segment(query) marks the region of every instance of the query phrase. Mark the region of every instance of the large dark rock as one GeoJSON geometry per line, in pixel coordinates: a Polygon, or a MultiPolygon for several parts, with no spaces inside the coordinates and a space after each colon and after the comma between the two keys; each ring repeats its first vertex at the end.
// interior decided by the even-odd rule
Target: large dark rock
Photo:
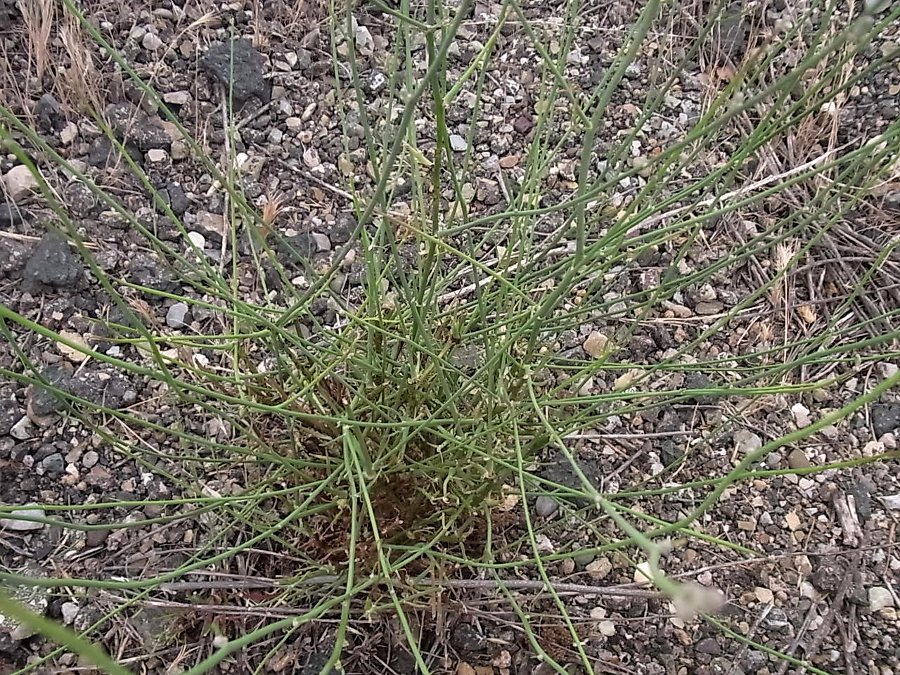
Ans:
{"type": "Polygon", "coordinates": [[[873,430],[876,437],[880,437],[885,434],[900,428],[900,403],[879,403],[871,405],[870,417],[873,430]]]}
{"type": "Polygon", "coordinates": [[[80,260],[72,251],[65,237],[55,230],[49,230],[43,237],[26,262],[23,276],[26,285],[30,291],[38,291],[48,287],[55,288],[71,287],[78,281],[82,273],[82,264],[80,260]]]}
{"type": "Polygon", "coordinates": [[[212,45],[200,62],[201,67],[229,91],[235,106],[239,108],[251,97],[255,97],[266,103],[271,99],[272,91],[271,85],[263,76],[267,67],[266,58],[246,39],[236,39],[228,43],[220,43],[212,45]]]}

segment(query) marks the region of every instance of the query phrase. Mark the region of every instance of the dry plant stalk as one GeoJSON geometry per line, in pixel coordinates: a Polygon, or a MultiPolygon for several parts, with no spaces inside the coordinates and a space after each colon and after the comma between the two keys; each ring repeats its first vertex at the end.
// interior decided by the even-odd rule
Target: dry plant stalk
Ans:
{"type": "Polygon", "coordinates": [[[102,108],[102,99],[98,86],[100,79],[78,18],[69,12],[65,12],[64,19],[59,29],[59,36],[69,59],[69,68],[59,70],[57,74],[56,86],[61,98],[73,109],[87,112],[94,111],[98,113],[102,108]]]}
{"type": "Polygon", "coordinates": [[[38,79],[42,78],[47,69],[50,62],[49,42],[52,29],[55,22],[55,0],[21,0],[18,4],[26,30],[30,57],[33,61],[38,79]]]}
{"type": "Polygon", "coordinates": [[[260,228],[260,233],[264,239],[268,237],[274,229],[274,224],[279,215],[283,212],[286,201],[286,197],[281,193],[266,197],[262,207],[262,222],[260,228]]]}

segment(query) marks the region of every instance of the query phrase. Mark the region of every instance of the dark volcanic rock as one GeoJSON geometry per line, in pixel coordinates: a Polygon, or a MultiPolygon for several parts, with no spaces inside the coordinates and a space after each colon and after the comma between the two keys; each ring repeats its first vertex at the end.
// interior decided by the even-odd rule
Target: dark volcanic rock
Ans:
{"type": "Polygon", "coordinates": [[[271,99],[272,91],[271,84],[263,78],[266,67],[266,58],[246,39],[236,39],[229,43],[219,43],[211,46],[200,62],[202,68],[230,92],[235,105],[239,108],[251,97],[256,97],[265,103],[271,99]]]}
{"type": "Polygon", "coordinates": [[[25,284],[33,290],[39,290],[45,287],[61,288],[72,286],[80,277],[82,273],[82,264],[78,257],[72,252],[65,237],[55,230],[49,230],[41,240],[25,264],[24,275],[25,284]]]}

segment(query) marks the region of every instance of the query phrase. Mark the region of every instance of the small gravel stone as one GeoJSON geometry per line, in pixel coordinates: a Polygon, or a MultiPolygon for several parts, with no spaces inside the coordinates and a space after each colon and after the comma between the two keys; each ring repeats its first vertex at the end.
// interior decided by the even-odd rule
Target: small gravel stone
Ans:
{"type": "Polygon", "coordinates": [[[155,163],[162,163],[167,159],[168,155],[166,151],[162,149],[155,148],[147,151],[147,157],[148,161],[155,163]]]}
{"type": "Polygon", "coordinates": [[[530,132],[534,125],[532,119],[523,115],[515,119],[513,123],[513,127],[516,132],[521,135],[525,135],[530,132]]]}
{"type": "Polygon", "coordinates": [[[14,439],[22,441],[29,439],[32,435],[32,424],[27,415],[22,417],[10,428],[9,433],[14,439]]]}
{"type": "Polygon", "coordinates": [[[327,235],[320,233],[312,233],[312,237],[314,241],[319,252],[325,252],[330,251],[332,247],[331,242],[327,235]]]}
{"type": "Polygon", "coordinates": [[[99,456],[97,452],[92,450],[88,450],[84,455],[82,459],[82,464],[85,468],[89,469],[96,465],[99,460],[99,456]]]}
{"type": "Polygon", "coordinates": [[[190,102],[191,98],[191,95],[189,91],[182,90],[180,91],[168,92],[163,95],[163,101],[168,104],[179,105],[184,105],[190,102]]]}
{"type": "Polygon", "coordinates": [[[143,48],[149,51],[155,51],[162,47],[164,43],[155,33],[146,33],[143,37],[141,44],[142,44],[143,48]]]}
{"type": "Polygon", "coordinates": [[[701,640],[695,645],[695,650],[700,653],[712,655],[717,655],[721,654],[721,648],[718,642],[715,638],[709,637],[701,640]]]}
{"type": "Polygon", "coordinates": [[[788,456],[787,460],[790,468],[797,469],[807,468],[811,466],[811,464],[805,453],[800,448],[794,448],[788,456]]]}
{"type": "Polygon", "coordinates": [[[870,416],[870,420],[875,437],[879,437],[900,427],[900,403],[879,403],[871,405],[870,416]]]}
{"type": "Polygon", "coordinates": [[[16,516],[42,518],[46,515],[43,510],[39,508],[30,508],[26,507],[12,511],[9,517],[0,518],[0,530],[7,529],[5,530],[24,532],[40,530],[44,527],[43,523],[21,520],[16,519],[16,516]]]}
{"type": "Polygon", "coordinates": [[[605,557],[601,557],[585,566],[585,570],[593,580],[601,580],[606,578],[612,570],[612,563],[605,557]]]}
{"type": "Polygon", "coordinates": [[[467,150],[468,146],[464,137],[456,134],[451,134],[449,138],[450,144],[453,151],[458,152],[463,152],[467,150]]]}
{"type": "Polygon", "coordinates": [[[182,302],[177,302],[168,309],[166,316],[166,322],[169,327],[178,329],[186,326],[186,319],[189,309],[187,304],[182,302]]]}
{"type": "Polygon", "coordinates": [[[607,348],[609,341],[607,337],[598,331],[592,331],[582,345],[582,347],[585,353],[593,358],[599,358],[603,355],[607,348]]]}
{"type": "Polygon", "coordinates": [[[535,513],[540,517],[551,517],[558,509],[559,505],[557,501],[551,497],[544,495],[537,496],[535,503],[535,513]]]}
{"type": "Polygon", "coordinates": [[[875,586],[868,589],[868,599],[870,611],[874,612],[886,608],[894,606],[894,600],[890,590],[884,587],[875,586]]]}
{"type": "Polygon", "coordinates": [[[55,477],[65,473],[65,460],[61,453],[54,453],[44,458],[41,462],[41,467],[48,476],[55,477]]]}
{"type": "Polygon", "coordinates": [[[800,402],[794,404],[791,408],[795,423],[798,428],[804,428],[811,423],[810,414],[810,410],[800,402]]]}
{"type": "Polygon", "coordinates": [[[202,251],[205,247],[206,241],[204,235],[199,232],[195,231],[190,231],[187,236],[191,243],[197,248],[202,251]]]}
{"type": "Polygon", "coordinates": [[[787,615],[781,608],[765,606],[761,607],[761,612],[768,612],[760,620],[760,625],[767,629],[778,630],[791,625],[787,615]]]}
{"type": "Polygon", "coordinates": [[[70,625],[74,622],[78,615],[81,607],[76,603],[72,602],[66,602],[61,605],[60,610],[64,625],[70,625]]]}
{"type": "Polygon", "coordinates": [[[5,187],[6,192],[14,202],[18,202],[31,193],[38,190],[38,182],[26,165],[18,165],[11,168],[2,179],[5,187]]]}
{"type": "Polygon", "coordinates": [[[738,429],[734,434],[734,450],[740,455],[745,455],[758,450],[762,447],[762,439],[751,431],[747,429],[738,429]]]}

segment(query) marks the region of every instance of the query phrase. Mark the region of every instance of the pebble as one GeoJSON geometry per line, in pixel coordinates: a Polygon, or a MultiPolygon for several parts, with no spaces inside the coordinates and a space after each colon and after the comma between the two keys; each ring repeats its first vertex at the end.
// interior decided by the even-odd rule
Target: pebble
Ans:
{"type": "Polygon", "coordinates": [[[92,450],[88,450],[84,455],[82,459],[82,465],[86,468],[90,469],[97,464],[99,460],[99,456],[97,452],[92,450]]]}
{"type": "Polygon", "coordinates": [[[185,105],[190,102],[191,98],[190,92],[185,90],[179,90],[181,91],[168,92],[163,95],[163,101],[168,104],[179,105],[185,105]]]}
{"type": "Polygon", "coordinates": [[[169,154],[163,149],[154,148],[147,151],[147,159],[151,162],[156,163],[160,163],[165,161],[169,154]]]}
{"type": "Polygon", "coordinates": [[[332,247],[331,242],[327,235],[320,233],[312,233],[312,237],[315,244],[319,252],[325,252],[330,251],[332,247]]]}
{"type": "Polygon", "coordinates": [[[13,510],[8,517],[0,518],[0,530],[7,529],[5,530],[24,532],[40,530],[44,527],[44,523],[29,521],[19,520],[14,517],[17,516],[41,518],[45,517],[44,511],[39,508],[26,508],[13,510]]]}
{"type": "Polygon", "coordinates": [[[80,611],[80,607],[77,603],[71,602],[66,602],[61,605],[60,610],[64,625],[70,625],[74,622],[80,611]]]}
{"type": "Polygon", "coordinates": [[[516,132],[521,135],[525,135],[530,132],[534,125],[530,117],[522,115],[515,119],[513,123],[513,127],[516,132]]]}
{"type": "Polygon", "coordinates": [[[791,408],[795,423],[798,428],[804,428],[811,423],[810,414],[810,410],[801,403],[797,402],[791,408]]]}
{"type": "Polygon", "coordinates": [[[11,168],[2,179],[7,193],[14,202],[18,202],[32,192],[38,190],[38,182],[26,165],[18,165],[11,168]]]}
{"type": "Polygon", "coordinates": [[[721,654],[721,647],[715,638],[709,637],[701,640],[695,645],[695,650],[700,653],[712,655],[717,655],[721,654]]]}
{"type": "Polygon", "coordinates": [[[811,464],[805,453],[800,448],[795,448],[787,457],[788,464],[791,469],[799,469],[811,467],[811,464]]]}
{"type": "Polygon", "coordinates": [[[724,306],[721,302],[715,301],[710,302],[703,301],[697,302],[694,309],[697,314],[701,316],[708,316],[715,315],[723,311],[724,306]]]}
{"type": "Polygon", "coordinates": [[[181,328],[187,325],[185,320],[189,309],[187,304],[182,302],[177,302],[168,309],[166,316],[166,322],[169,327],[174,328],[181,328]]]}
{"type": "Polygon", "coordinates": [[[53,453],[44,458],[41,462],[41,467],[46,474],[52,477],[58,476],[65,472],[65,461],[61,453],[53,453]]]}
{"type": "Polygon", "coordinates": [[[14,439],[22,441],[29,439],[32,435],[32,423],[26,414],[20,418],[10,429],[9,433],[14,439]]]}
{"type": "Polygon", "coordinates": [[[609,342],[608,338],[598,331],[592,331],[588,336],[582,345],[583,351],[593,358],[600,358],[605,352],[609,342]]]}
{"type": "Polygon", "coordinates": [[[746,429],[740,429],[733,434],[733,439],[736,453],[743,455],[749,454],[754,452],[762,447],[762,439],[757,434],[746,429]]]}
{"type": "Polygon", "coordinates": [[[606,578],[612,570],[612,565],[608,558],[601,557],[585,566],[585,570],[593,580],[601,580],[606,578]]]}
{"type": "Polygon", "coordinates": [[[468,146],[465,138],[457,134],[451,134],[449,138],[451,149],[456,152],[463,152],[467,150],[468,146]]]}
{"type": "Polygon", "coordinates": [[[205,247],[206,241],[204,235],[199,232],[195,231],[189,231],[187,236],[191,243],[198,249],[202,251],[205,247]]]}
{"type": "Polygon", "coordinates": [[[559,505],[557,501],[551,497],[544,495],[537,496],[535,503],[535,513],[540,517],[548,517],[553,515],[558,509],[559,505]]]}
{"type": "Polygon", "coordinates": [[[884,587],[875,586],[868,589],[869,610],[873,612],[886,608],[894,606],[894,599],[889,589],[884,587]]]}
{"type": "Polygon", "coordinates": [[[172,142],[171,149],[171,156],[173,160],[178,161],[185,159],[190,156],[190,149],[187,143],[183,139],[179,139],[172,142]]]}
{"type": "Polygon", "coordinates": [[[616,634],[616,627],[613,621],[605,620],[598,623],[598,629],[601,634],[606,637],[610,637],[616,634]]]}
{"type": "Polygon", "coordinates": [[[155,51],[162,47],[164,43],[155,33],[146,33],[142,39],[142,44],[143,48],[149,51],[155,51]]]}

